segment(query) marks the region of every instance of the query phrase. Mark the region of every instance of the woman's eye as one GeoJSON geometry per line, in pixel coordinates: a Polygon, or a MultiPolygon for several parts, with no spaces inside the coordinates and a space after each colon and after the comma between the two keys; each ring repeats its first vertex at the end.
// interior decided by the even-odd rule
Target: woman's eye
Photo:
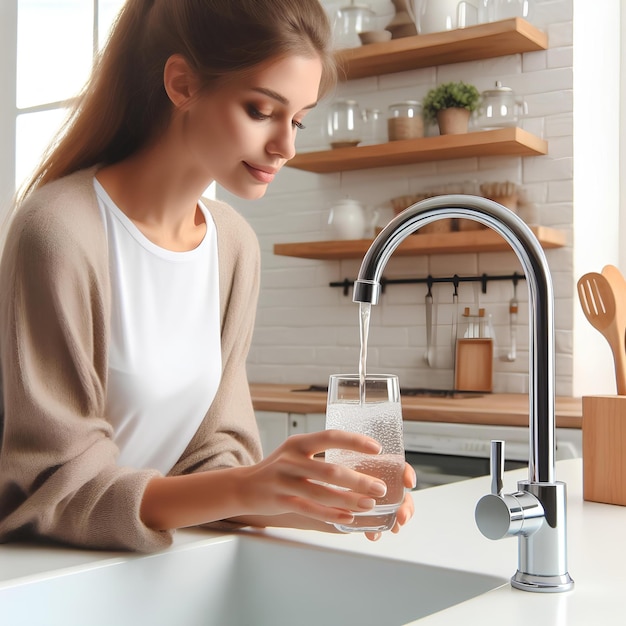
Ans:
{"type": "Polygon", "coordinates": [[[248,114],[254,119],[261,120],[265,120],[269,118],[270,116],[263,113],[255,106],[253,105],[248,105],[247,110],[248,114]]]}
{"type": "MultiPolygon", "coordinates": [[[[249,116],[253,119],[261,121],[267,120],[273,117],[273,115],[261,112],[255,105],[249,104],[246,108],[249,116]]],[[[292,126],[300,130],[304,130],[306,127],[302,122],[296,120],[292,120],[292,126]]]]}

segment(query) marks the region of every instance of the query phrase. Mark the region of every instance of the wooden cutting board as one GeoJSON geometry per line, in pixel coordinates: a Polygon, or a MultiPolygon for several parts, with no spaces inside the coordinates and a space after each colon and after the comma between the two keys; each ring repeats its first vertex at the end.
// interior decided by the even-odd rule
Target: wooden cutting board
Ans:
{"type": "Polygon", "coordinates": [[[493,388],[493,340],[489,338],[463,338],[456,341],[455,372],[455,390],[462,391],[470,391],[491,392],[493,388]]]}

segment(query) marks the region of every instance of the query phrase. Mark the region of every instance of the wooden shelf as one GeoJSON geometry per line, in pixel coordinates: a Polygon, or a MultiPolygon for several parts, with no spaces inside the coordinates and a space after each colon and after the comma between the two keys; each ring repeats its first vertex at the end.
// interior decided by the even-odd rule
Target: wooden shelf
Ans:
{"type": "Polygon", "coordinates": [[[520,17],[487,24],[482,24],[462,29],[395,39],[387,42],[366,45],[336,52],[336,57],[340,67],[340,79],[347,80],[404,71],[418,68],[478,60],[548,49],[547,35],[520,17]]]}
{"type": "Polygon", "coordinates": [[[547,142],[540,138],[520,128],[511,127],[496,130],[480,131],[457,135],[445,135],[389,142],[382,144],[342,148],[298,154],[291,160],[287,162],[287,166],[315,173],[326,173],[411,164],[415,163],[473,157],[498,156],[537,156],[547,154],[547,142]]]}
{"type": "MultiPolygon", "coordinates": [[[[415,256],[433,254],[456,253],[494,252],[511,250],[510,245],[497,233],[489,228],[482,230],[429,234],[417,234],[408,236],[394,252],[394,256],[415,256]]],[[[274,244],[274,255],[323,260],[356,259],[363,257],[372,243],[372,239],[328,241],[274,244]]],[[[545,226],[532,226],[532,230],[544,249],[563,247],[566,242],[565,233],[545,226]]]]}
{"type": "MultiPolygon", "coordinates": [[[[547,49],[547,35],[519,17],[498,22],[438,33],[408,37],[336,52],[341,78],[347,80],[446,64],[478,60],[547,49]]],[[[511,127],[501,129],[471,132],[463,135],[447,135],[298,154],[286,164],[290,167],[317,173],[328,173],[462,158],[500,156],[538,156],[547,154],[547,142],[521,128],[511,127]]],[[[496,252],[510,250],[509,244],[495,230],[482,230],[408,236],[393,254],[404,256],[452,253],[496,252]]],[[[274,253],[278,255],[324,260],[362,258],[373,240],[360,240],[289,243],[275,244],[274,253]]],[[[544,248],[562,247],[567,243],[563,232],[537,225],[533,231],[544,248]]]]}

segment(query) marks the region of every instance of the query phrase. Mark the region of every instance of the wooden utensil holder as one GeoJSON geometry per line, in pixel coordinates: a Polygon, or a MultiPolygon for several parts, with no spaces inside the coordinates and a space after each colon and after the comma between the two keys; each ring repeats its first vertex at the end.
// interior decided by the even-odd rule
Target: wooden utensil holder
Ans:
{"type": "Polygon", "coordinates": [[[585,500],[610,504],[626,505],[626,396],[583,396],[583,415],[582,428],[583,450],[583,496],[585,500]]]}

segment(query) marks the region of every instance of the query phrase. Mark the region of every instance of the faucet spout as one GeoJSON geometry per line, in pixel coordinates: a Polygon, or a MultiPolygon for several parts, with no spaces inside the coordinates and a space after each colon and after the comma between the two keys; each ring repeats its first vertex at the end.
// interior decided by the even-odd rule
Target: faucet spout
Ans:
{"type": "MultiPolygon", "coordinates": [[[[404,239],[426,224],[445,218],[469,219],[482,223],[499,233],[512,247],[524,270],[529,290],[530,324],[529,385],[529,477],[520,488],[531,493],[530,498],[543,499],[543,526],[559,527],[557,538],[534,526],[531,534],[527,528],[511,534],[526,535],[525,547],[520,546],[520,567],[512,583],[519,588],[543,591],[560,591],[570,588],[573,583],[567,573],[565,560],[564,484],[555,482],[555,425],[553,289],[550,272],[544,252],[532,231],[517,215],[495,202],[481,197],[465,195],[447,195],[432,198],[416,203],[395,217],[377,236],[364,257],[354,286],[353,301],[376,304],[379,298],[381,277],[388,260],[404,239]],[[557,543],[547,561],[538,553],[545,548],[545,543],[557,543]],[[558,487],[558,494],[547,495],[551,486],[558,487]],[[520,576],[529,578],[530,583],[519,582],[520,576]],[[548,535],[547,540],[537,540],[543,533],[548,535]],[[534,549],[538,555],[529,555],[529,549],[534,549]],[[541,571],[528,572],[531,567],[541,571]],[[556,511],[554,501],[559,503],[556,511]]],[[[502,500],[507,497],[492,495],[502,500]]]]}

